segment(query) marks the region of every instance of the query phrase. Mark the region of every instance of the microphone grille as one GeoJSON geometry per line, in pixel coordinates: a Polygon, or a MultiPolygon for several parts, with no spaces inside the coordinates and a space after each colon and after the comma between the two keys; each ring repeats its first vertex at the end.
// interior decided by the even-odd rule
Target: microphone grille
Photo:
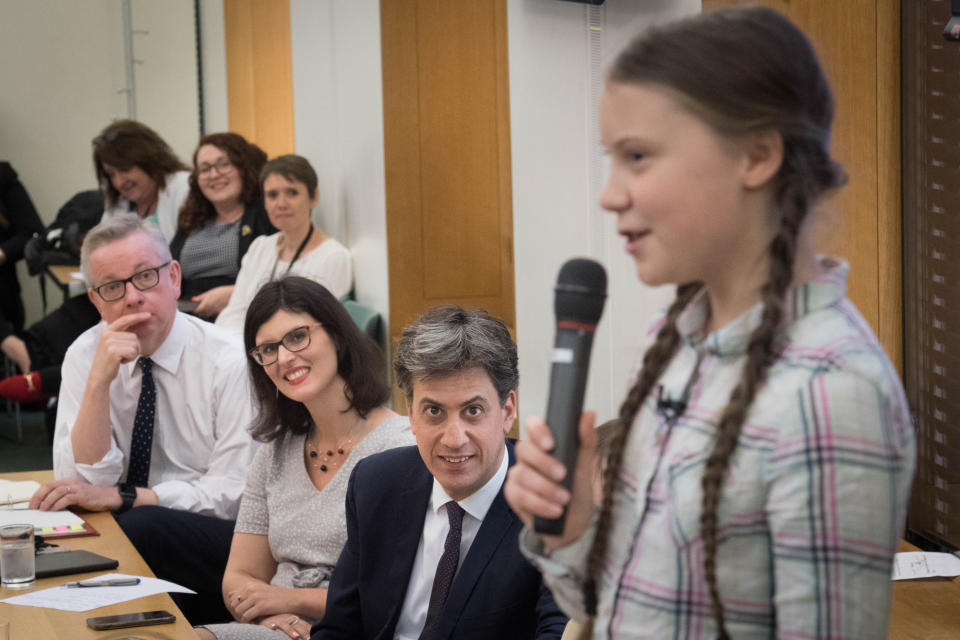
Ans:
{"type": "Polygon", "coordinates": [[[592,324],[596,324],[601,317],[606,296],[607,278],[604,267],[596,261],[584,258],[574,258],[564,263],[559,272],[555,292],[555,312],[558,320],[572,321],[592,324]]]}

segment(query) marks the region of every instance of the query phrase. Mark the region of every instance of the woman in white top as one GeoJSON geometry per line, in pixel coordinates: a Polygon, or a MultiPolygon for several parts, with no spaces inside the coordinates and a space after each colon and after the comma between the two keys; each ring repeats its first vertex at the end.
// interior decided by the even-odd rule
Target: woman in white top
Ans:
{"type": "Polygon", "coordinates": [[[311,212],[318,200],[316,173],[305,158],[291,154],[277,157],[267,163],[260,174],[265,206],[271,223],[278,229],[278,233],[256,239],[244,256],[233,293],[227,306],[217,318],[216,324],[238,331],[242,330],[247,307],[263,284],[287,275],[296,275],[316,281],[323,285],[338,299],[349,293],[352,285],[352,268],[349,250],[314,225],[311,219],[311,212]]]}
{"type": "Polygon", "coordinates": [[[146,125],[132,120],[118,120],[107,126],[93,141],[93,158],[97,177],[105,199],[104,220],[118,213],[136,212],[141,218],[148,218],[158,226],[168,242],[174,237],[180,209],[187,197],[189,190],[189,171],[163,139],[146,125]]]}

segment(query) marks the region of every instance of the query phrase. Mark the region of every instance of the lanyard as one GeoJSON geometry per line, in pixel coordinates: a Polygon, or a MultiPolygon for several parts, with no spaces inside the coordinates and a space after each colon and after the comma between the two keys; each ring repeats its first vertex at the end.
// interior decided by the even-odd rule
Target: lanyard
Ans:
{"type": "MultiPolygon", "coordinates": [[[[284,271],[284,276],[288,274],[294,263],[299,257],[315,231],[311,223],[308,233],[298,247],[285,272],[284,271]]],[[[274,279],[278,264],[280,260],[278,255],[272,269],[269,281],[273,281],[274,279]]]]}

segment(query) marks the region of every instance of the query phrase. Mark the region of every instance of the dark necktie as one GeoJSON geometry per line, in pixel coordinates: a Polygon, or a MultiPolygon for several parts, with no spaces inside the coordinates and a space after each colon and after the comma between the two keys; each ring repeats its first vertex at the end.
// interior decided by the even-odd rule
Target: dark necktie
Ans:
{"type": "Polygon", "coordinates": [[[137,359],[142,371],[142,379],[140,392],[132,435],[128,469],[127,482],[140,487],[147,487],[151,457],[152,442],[156,410],[156,392],[152,372],[153,362],[148,358],[142,357],[137,359]]]}
{"type": "Polygon", "coordinates": [[[449,501],[446,505],[449,524],[450,528],[444,543],[444,551],[438,563],[432,588],[425,625],[423,631],[419,636],[420,640],[429,640],[433,638],[459,562],[462,522],[464,511],[455,501],[449,501]]]}

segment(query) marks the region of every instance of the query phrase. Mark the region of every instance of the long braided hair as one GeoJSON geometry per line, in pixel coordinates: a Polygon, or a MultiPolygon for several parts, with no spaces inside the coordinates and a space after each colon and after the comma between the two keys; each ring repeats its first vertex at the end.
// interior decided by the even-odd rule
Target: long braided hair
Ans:
{"type": "MultiPolygon", "coordinates": [[[[780,326],[783,319],[785,295],[791,283],[798,236],[810,207],[827,191],[841,186],[847,180],[842,168],[831,160],[827,147],[833,114],[833,97],[813,49],[806,37],[781,14],[766,8],[720,10],[654,28],[634,40],[613,63],[607,83],[661,86],[670,90],[685,107],[719,133],[734,137],[756,132],[777,131],[783,139],[783,161],[772,183],[777,227],[769,248],[769,275],[762,291],[762,321],[749,337],[743,371],[716,426],[716,438],[702,475],[701,533],[704,546],[704,572],[719,638],[729,638],[717,583],[718,511],[725,476],[753,400],[782,348],[780,326]]],[[[606,556],[618,480],[629,433],[638,410],[676,352],[680,339],[675,321],[702,286],[699,282],[681,285],[652,346],[647,350],[637,379],[620,408],[617,427],[611,437],[610,454],[603,476],[603,497],[594,540],[588,556],[584,595],[587,614],[596,615],[598,582],[606,556]]],[[[584,627],[588,636],[592,622],[584,627]]]]}

